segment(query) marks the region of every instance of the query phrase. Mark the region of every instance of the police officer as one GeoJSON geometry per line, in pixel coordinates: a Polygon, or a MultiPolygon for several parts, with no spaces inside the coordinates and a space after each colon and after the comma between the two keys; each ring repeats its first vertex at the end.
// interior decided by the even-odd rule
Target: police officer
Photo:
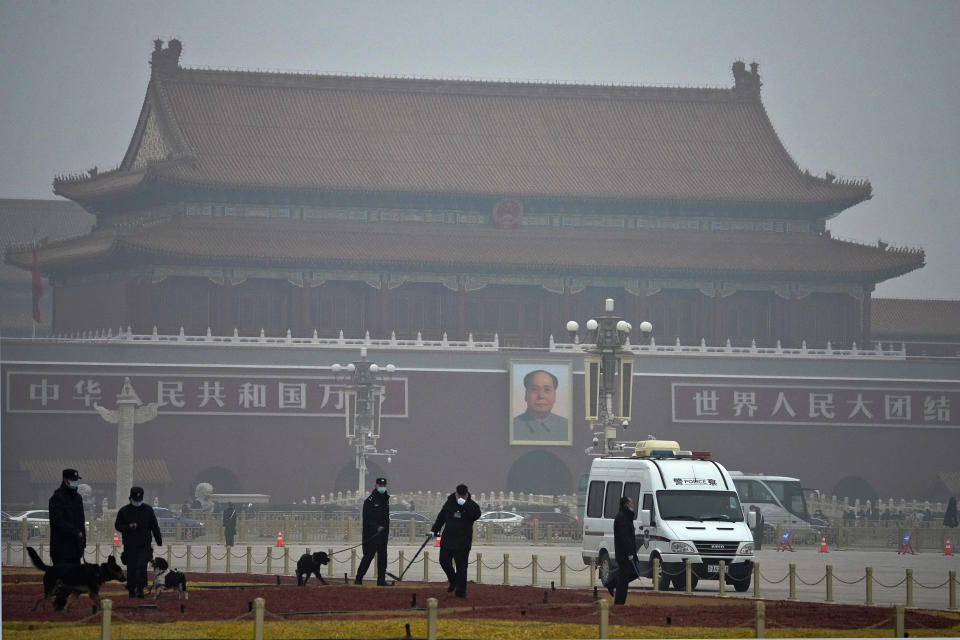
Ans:
{"type": "Polygon", "coordinates": [[[232,502],[230,502],[222,515],[222,520],[224,528],[225,543],[227,547],[232,547],[234,543],[238,518],[237,510],[232,502]]]}
{"type": "Polygon", "coordinates": [[[613,529],[614,534],[615,556],[618,565],[615,597],[614,604],[625,604],[629,582],[638,577],[635,569],[637,548],[634,521],[635,515],[631,498],[625,496],[620,499],[620,509],[614,520],[613,529]]]}
{"type": "Polygon", "coordinates": [[[378,477],[375,482],[375,487],[371,493],[364,501],[362,511],[362,544],[363,554],[354,583],[360,585],[373,557],[377,555],[377,586],[388,586],[385,578],[387,563],[387,548],[390,522],[389,515],[389,504],[390,496],[387,490],[387,480],[383,477],[378,477]]]}
{"type": "MultiPolygon", "coordinates": [[[[50,555],[53,565],[78,564],[82,561],[86,543],[85,520],[83,501],[77,490],[81,477],[76,469],[63,469],[61,485],[55,490],[48,503],[48,510],[50,526],[50,555]]],[[[59,589],[54,604],[56,610],[62,610],[69,594],[69,589],[59,589]]]]}
{"type": "Polygon", "coordinates": [[[473,524],[481,515],[480,507],[472,498],[465,484],[459,484],[442,507],[431,529],[431,536],[442,533],[439,563],[448,578],[448,592],[455,592],[455,596],[465,598],[466,593],[468,557],[472,544],[473,524]]]}
{"type": "Polygon", "coordinates": [[[130,489],[129,503],[118,511],[115,521],[115,529],[121,533],[124,550],[120,560],[127,566],[127,588],[130,597],[144,598],[144,590],[147,585],[147,564],[152,558],[151,533],[158,546],[162,546],[162,536],[157,519],[152,507],[143,501],[144,495],[143,488],[135,486],[130,489]]]}

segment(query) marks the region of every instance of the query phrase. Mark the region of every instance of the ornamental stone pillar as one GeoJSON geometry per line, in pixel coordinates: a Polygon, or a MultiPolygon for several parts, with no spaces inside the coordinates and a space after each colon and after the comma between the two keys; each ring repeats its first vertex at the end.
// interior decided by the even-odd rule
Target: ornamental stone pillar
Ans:
{"type": "Polygon", "coordinates": [[[129,377],[125,377],[123,387],[117,398],[117,410],[110,410],[95,403],[94,407],[105,421],[118,425],[117,447],[115,508],[119,509],[128,499],[128,492],[133,483],[134,443],[134,426],[154,419],[157,415],[157,402],[144,405],[132,387],[129,377]]]}

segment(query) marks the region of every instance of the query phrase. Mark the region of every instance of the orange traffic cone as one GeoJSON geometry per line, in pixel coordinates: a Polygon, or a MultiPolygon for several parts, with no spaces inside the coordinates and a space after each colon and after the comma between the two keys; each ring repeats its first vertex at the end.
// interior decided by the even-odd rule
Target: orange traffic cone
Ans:
{"type": "Polygon", "coordinates": [[[951,556],[952,552],[950,540],[951,539],[947,538],[945,544],[945,550],[944,555],[951,556]]]}
{"type": "Polygon", "coordinates": [[[438,535],[436,538],[435,543],[435,547],[440,547],[441,545],[441,537],[438,535]]]}
{"type": "Polygon", "coordinates": [[[118,533],[116,530],[113,537],[113,544],[115,547],[119,547],[120,543],[118,533]]]}
{"type": "Polygon", "coordinates": [[[282,530],[278,530],[278,533],[276,542],[276,546],[279,547],[284,547],[282,530]]]}
{"type": "Polygon", "coordinates": [[[822,553],[827,553],[828,551],[825,536],[822,536],[820,547],[819,551],[822,553]]]}

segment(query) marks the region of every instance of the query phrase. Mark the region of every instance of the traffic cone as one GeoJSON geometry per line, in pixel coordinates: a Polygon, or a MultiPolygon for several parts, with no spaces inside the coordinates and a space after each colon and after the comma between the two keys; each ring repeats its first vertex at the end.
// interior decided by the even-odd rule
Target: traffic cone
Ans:
{"type": "Polygon", "coordinates": [[[825,536],[822,536],[821,541],[820,547],[819,551],[822,553],[827,553],[828,551],[825,536]]]}
{"type": "Polygon", "coordinates": [[[951,556],[952,552],[950,540],[951,539],[947,538],[945,544],[945,550],[944,555],[951,556]]]}
{"type": "Polygon", "coordinates": [[[118,533],[116,530],[114,533],[113,540],[113,544],[116,548],[120,546],[120,542],[119,538],[118,533]]]}
{"type": "Polygon", "coordinates": [[[276,547],[284,547],[282,530],[278,530],[278,533],[276,543],[276,547]]]}
{"type": "Polygon", "coordinates": [[[440,547],[441,545],[441,537],[438,535],[436,538],[435,543],[435,547],[440,547]]]}

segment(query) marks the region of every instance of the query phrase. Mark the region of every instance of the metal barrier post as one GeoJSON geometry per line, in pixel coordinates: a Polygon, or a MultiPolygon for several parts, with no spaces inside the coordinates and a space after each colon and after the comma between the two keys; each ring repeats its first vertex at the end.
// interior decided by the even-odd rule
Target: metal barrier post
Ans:
{"type": "MultiPolygon", "coordinates": [[[[252,549],[249,545],[246,548],[246,574],[252,574],[252,564],[253,560],[252,555],[252,549]]],[[[271,573],[270,566],[271,565],[270,560],[271,560],[269,546],[267,549],[267,573],[271,573]]]]}
{"type": "Polygon", "coordinates": [[[765,634],[765,604],[762,600],[755,603],[755,638],[763,638],[765,634]]]}
{"type": "MultiPolygon", "coordinates": [[[[191,545],[187,544],[186,547],[185,570],[188,573],[191,569],[191,545]]],[[[98,558],[99,556],[99,543],[98,546],[98,558]]]]}
{"type": "Polygon", "coordinates": [[[797,600],[796,589],[796,564],[790,562],[789,567],[789,585],[788,600],[797,600]]]}
{"type": "Polygon", "coordinates": [[[914,606],[913,570],[908,568],[906,571],[906,606],[910,607],[914,606]]]}
{"type": "Polygon", "coordinates": [[[904,637],[904,611],[905,607],[901,604],[894,605],[895,613],[895,622],[894,637],[904,637]]]}
{"type": "Polygon", "coordinates": [[[590,558],[590,564],[589,573],[590,575],[589,580],[589,584],[590,588],[596,587],[597,567],[595,558],[590,558]]]}
{"type": "Polygon", "coordinates": [[[327,576],[332,578],[334,575],[334,562],[333,549],[329,547],[327,553],[329,561],[327,565],[327,576]]]}
{"type": "Polygon", "coordinates": [[[562,555],[560,557],[560,588],[566,588],[567,584],[566,579],[566,571],[567,567],[566,562],[566,557],[562,555]]]}
{"type": "Polygon", "coordinates": [[[264,619],[265,599],[261,597],[254,598],[254,640],[263,640],[264,634],[264,619]]]}
{"type": "Polygon", "coordinates": [[[166,552],[167,558],[168,566],[172,566],[173,564],[173,554],[172,545],[167,545],[167,554],[166,552]]]}
{"type": "Polygon", "coordinates": [[[599,599],[599,631],[598,638],[604,639],[609,637],[609,601],[606,599],[599,599]]]}
{"type": "Polygon", "coordinates": [[[761,598],[761,589],[760,584],[761,580],[760,567],[760,562],[755,562],[753,566],[753,597],[757,599],[761,598]]]}
{"type": "Polygon", "coordinates": [[[538,558],[536,554],[533,554],[531,560],[531,586],[537,586],[538,582],[538,558]]]}
{"type": "Polygon", "coordinates": [[[231,562],[232,558],[231,547],[225,547],[225,573],[231,573],[231,562]]]}
{"type": "Polygon", "coordinates": [[[685,592],[689,594],[692,593],[692,567],[691,562],[689,558],[685,558],[684,563],[685,592]]]}
{"type": "Polygon", "coordinates": [[[424,566],[423,573],[423,581],[428,583],[429,579],[429,553],[424,550],[423,557],[424,566]]]}
{"type": "Polygon", "coordinates": [[[653,571],[652,573],[653,589],[654,593],[659,591],[660,563],[659,555],[653,559],[653,571]]]}
{"type": "Polygon", "coordinates": [[[289,548],[284,547],[284,554],[283,558],[284,562],[284,575],[290,574],[290,559],[289,548]]]}
{"type": "Polygon", "coordinates": [[[825,570],[826,568],[825,584],[826,582],[826,602],[831,603],[834,601],[833,592],[833,569],[832,565],[826,565],[825,570]]]}
{"type": "Polygon", "coordinates": [[[106,598],[101,601],[102,614],[101,621],[101,632],[100,636],[101,640],[111,640],[112,634],[112,609],[113,603],[112,599],[106,598]]]}
{"type": "Polygon", "coordinates": [[[952,570],[948,572],[949,582],[949,610],[957,610],[956,587],[956,570],[952,570]]]}
{"type": "Polygon", "coordinates": [[[415,544],[416,532],[416,523],[412,518],[407,522],[409,523],[408,530],[409,541],[410,545],[415,544]]]}
{"type": "Polygon", "coordinates": [[[438,602],[436,598],[427,598],[427,640],[437,640],[437,610],[438,602]]]}
{"type": "Polygon", "coordinates": [[[509,553],[503,553],[503,585],[509,585],[509,553]]]}
{"type": "Polygon", "coordinates": [[[478,552],[476,555],[476,560],[477,564],[476,571],[476,580],[477,584],[482,584],[482,553],[478,552]]]}
{"type": "Polygon", "coordinates": [[[207,573],[212,573],[212,558],[211,545],[206,545],[205,564],[206,564],[205,571],[207,573]]]}
{"type": "Polygon", "coordinates": [[[398,572],[402,572],[403,571],[404,563],[404,552],[401,548],[398,552],[398,572]]]}
{"type": "Polygon", "coordinates": [[[873,568],[868,566],[866,569],[865,581],[866,585],[866,595],[865,604],[869,606],[873,605],[873,568]]]}
{"type": "Polygon", "coordinates": [[[718,595],[722,597],[726,596],[725,595],[726,571],[725,561],[720,559],[719,564],[719,573],[718,586],[719,584],[718,595]]]}
{"type": "Polygon", "coordinates": [[[350,575],[356,575],[357,571],[357,553],[355,548],[351,549],[350,560],[350,567],[351,565],[350,575]]]}

